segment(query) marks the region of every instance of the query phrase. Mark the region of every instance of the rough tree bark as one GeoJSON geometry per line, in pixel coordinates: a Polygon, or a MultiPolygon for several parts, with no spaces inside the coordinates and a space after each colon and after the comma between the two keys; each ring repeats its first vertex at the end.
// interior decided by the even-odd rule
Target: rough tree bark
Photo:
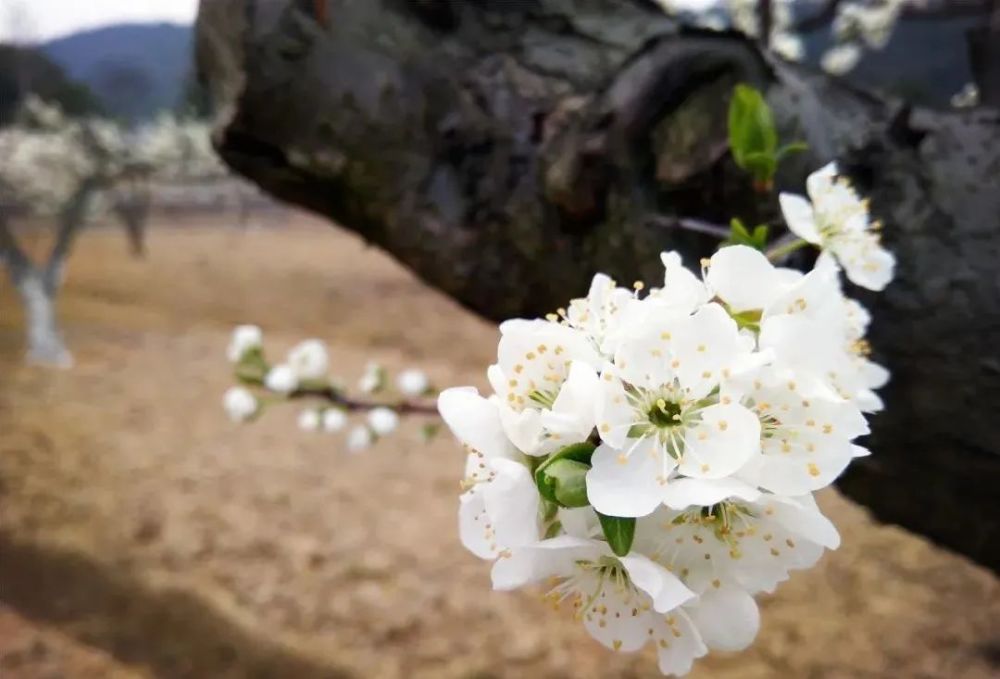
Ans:
{"type": "Polygon", "coordinates": [[[725,152],[725,109],[731,85],[742,79],[764,89],[786,138],[804,138],[811,150],[783,168],[778,187],[800,191],[807,171],[836,158],[868,195],[900,262],[897,280],[884,295],[861,297],[876,312],[872,338],[877,357],[892,368],[894,379],[884,393],[889,409],[874,419],[873,456],[857,463],[839,487],[883,520],[897,523],[1000,570],[997,495],[1000,484],[1000,430],[993,421],[1000,404],[1000,189],[1000,117],[995,111],[934,112],[875,96],[809,70],[773,60],[741,37],[682,31],[649,1],[632,0],[212,0],[202,4],[197,44],[200,67],[220,110],[217,145],[226,162],[275,195],[330,217],[388,252],[465,306],[491,319],[544,313],[585,292],[589,276],[600,269],[625,280],[657,281],[661,249],[678,248],[692,263],[715,249],[712,239],[672,227],[680,216],[722,223],[735,214],[751,219],[774,219],[773,207],[757,214],[746,182],[725,152]]]}

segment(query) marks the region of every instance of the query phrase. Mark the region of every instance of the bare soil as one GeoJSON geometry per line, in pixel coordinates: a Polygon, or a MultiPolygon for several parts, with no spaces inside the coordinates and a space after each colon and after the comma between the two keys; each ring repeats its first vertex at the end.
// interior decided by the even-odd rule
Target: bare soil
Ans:
{"type": "MultiPolygon", "coordinates": [[[[20,310],[6,281],[0,285],[0,676],[9,679],[106,677],[289,678],[407,677],[484,679],[494,677],[658,677],[652,652],[621,656],[604,651],[568,614],[549,611],[537,592],[491,593],[487,565],[462,550],[454,529],[462,453],[446,436],[426,446],[416,422],[361,456],[347,454],[342,437],[298,432],[295,407],[277,408],[249,427],[228,423],[220,408],[220,395],[231,383],[223,353],[232,325],[249,320],[262,325],[275,352],[309,335],[329,341],[338,373],[353,383],[370,357],[396,368],[419,364],[441,385],[484,384],[483,373],[495,350],[496,328],[477,320],[353,237],[302,216],[283,228],[238,230],[219,217],[160,220],[151,234],[148,260],[130,260],[120,233],[99,229],[82,235],[58,308],[77,365],[69,372],[23,366],[20,310]]],[[[763,601],[763,627],[756,645],[745,653],[707,658],[691,676],[700,679],[922,677],[982,679],[1000,674],[1000,583],[993,575],[896,528],[873,523],[862,510],[830,491],[820,501],[842,530],[843,547],[763,601]]]]}

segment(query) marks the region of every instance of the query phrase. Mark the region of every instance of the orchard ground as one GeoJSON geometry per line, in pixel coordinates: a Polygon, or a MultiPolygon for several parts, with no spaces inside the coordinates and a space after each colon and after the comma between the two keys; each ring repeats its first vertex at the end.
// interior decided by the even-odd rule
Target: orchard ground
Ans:
{"type": "MultiPolygon", "coordinates": [[[[347,454],[343,436],[307,434],[295,429],[296,406],[276,409],[249,427],[228,423],[219,402],[231,379],[223,356],[231,327],[243,321],[261,324],[272,356],[309,335],[329,341],[336,372],[353,384],[370,358],[394,368],[422,366],[437,385],[485,384],[484,368],[494,358],[496,330],[429,289],[377,250],[310,217],[294,216],[280,228],[236,229],[229,217],[158,218],[150,234],[148,260],[129,260],[121,233],[97,228],[81,236],[59,304],[59,316],[78,365],[68,372],[22,366],[21,315],[9,285],[0,284],[0,674],[6,679],[53,677],[272,677],[286,679],[369,677],[657,677],[654,654],[618,655],[599,647],[567,610],[552,612],[538,592],[492,593],[486,565],[460,548],[455,523],[463,453],[447,434],[425,445],[416,421],[359,457],[347,454]]],[[[900,530],[873,523],[861,509],[828,490],[820,502],[842,531],[843,547],[763,600],[763,623],[758,642],[745,654],[713,655],[696,666],[691,678],[991,677],[1000,671],[1000,583],[993,575],[900,530]]]]}

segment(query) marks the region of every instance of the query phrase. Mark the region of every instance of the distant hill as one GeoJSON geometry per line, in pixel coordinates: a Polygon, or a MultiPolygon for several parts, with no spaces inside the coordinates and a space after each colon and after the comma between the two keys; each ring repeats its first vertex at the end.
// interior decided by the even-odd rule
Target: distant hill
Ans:
{"type": "Polygon", "coordinates": [[[108,113],[130,120],[146,118],[163,109],[173,109],[180,103],[193,71],[192,26],[160,23],[156,24],[119,24],[74,34],[42,45],[41,50],[64,69],[70,77],[86,85],[101,102],[108,113]]]}

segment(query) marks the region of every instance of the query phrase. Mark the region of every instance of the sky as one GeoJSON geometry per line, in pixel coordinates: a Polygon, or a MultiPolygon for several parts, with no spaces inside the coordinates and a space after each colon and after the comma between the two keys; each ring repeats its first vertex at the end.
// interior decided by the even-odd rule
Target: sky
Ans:
{"type": "Polygon", "coordinates": [[[130,22],[170,21],[177,23],[192,23],[197,11],[198,0],[0,0],[0,41],[33,42],[45,41],[79,31],[115,23],[130,22]]]}

